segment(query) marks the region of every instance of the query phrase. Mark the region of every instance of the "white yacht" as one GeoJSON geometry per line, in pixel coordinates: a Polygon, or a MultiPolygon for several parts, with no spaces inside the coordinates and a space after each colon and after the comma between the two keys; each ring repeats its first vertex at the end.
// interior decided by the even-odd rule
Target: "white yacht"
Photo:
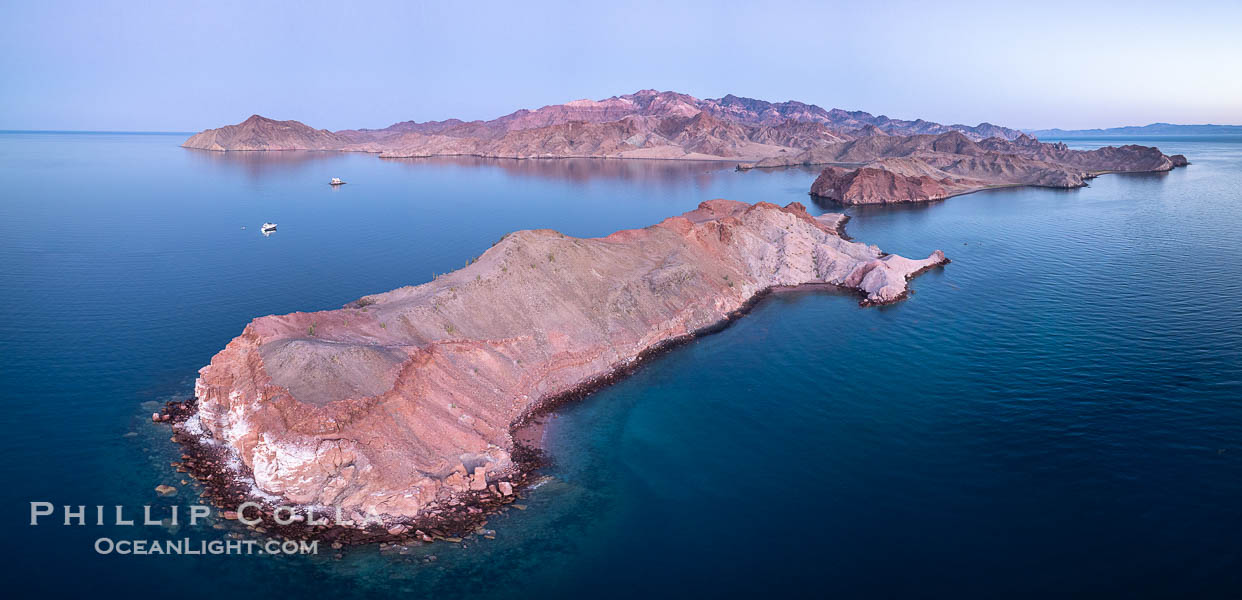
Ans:
{"type": "Polygon", "coordinates": [[[346,183],[339,178],[333,177],[330,182],[330,185],[335,186],[337,186],[342,185],[346,183]]]}
{"type": "Polygon", "coordinates": [[[277,230],[277,224],[268,222],[265,222],[261,227],[261,231],[265,233],[277,230]]]}

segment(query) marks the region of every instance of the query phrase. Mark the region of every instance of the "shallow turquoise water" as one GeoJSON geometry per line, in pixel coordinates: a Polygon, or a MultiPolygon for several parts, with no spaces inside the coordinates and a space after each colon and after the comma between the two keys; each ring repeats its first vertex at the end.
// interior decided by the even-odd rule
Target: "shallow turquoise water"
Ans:
{"type": "MultiPolygon", "coordinates": [[[[585,237],[650,224],[714,197],[813,205],[805,193],[815,173],[802,170],[734,173],[729,165],[602,161],[381,160],[372,156],[306,153],[221,155],[179,149],[180,136],[2,134],[0,173],[8,184],[0,209],[0,384],[11,429],[3,439],[8,571],[19,589],[48,589],[67,595],[173,590],[183,598],[292,594],[355,597],[404,591],[446,597],[498,595],[796,595],[997,597],[1235,596],[1242,588],[1242,213],[1242,139],[1160,139],[1161,149],[1190,156],[1193,166],[1162,175],[1106,176],[1075,192],[1022,189],[980,193],[929,206],[853,210],[848,232],[857,239],[915,257],[941,247],[954,263],[917,279],[911,300],[891,307],[861,310],[853,297],[804,291],[772,295],[732,327],[662,355],[627,379],[562,412],[549,428],[550,478],[515,510],[491,520],[497,536],[384,557],[371,547],[343,558],[97,556],[90,545],[100,536],[159,538],[160,528],[27,526],[29,503],[169,506],[150,490],[159,482],[179,484],[168,430],[145,423],[152,402],[189,394],[195,372],[255,315],[327,308],[454,269],[512,229],[546,227],[585,237]],[[256,227],[269,219],[281,229],[265,239],[256,227]],[[352,183],[337,190],[325,184],[333,175],[352,183]]],[[[202,527],[176,535],[213,540],[223,533],[202,527]]]]}

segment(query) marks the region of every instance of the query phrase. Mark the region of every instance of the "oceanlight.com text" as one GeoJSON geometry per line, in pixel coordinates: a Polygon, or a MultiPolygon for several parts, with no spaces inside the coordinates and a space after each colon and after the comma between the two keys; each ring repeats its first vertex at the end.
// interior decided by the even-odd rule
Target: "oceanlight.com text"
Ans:
{"type": "Polygon", "coordinates": [[[115,539],[104,537],[96,540],[94,546],[95,551],[100,554],[137,555],[271,555],[318,554],[318,541],[269,540],[265,541],[251,540],[192,540],[188,538],[173,540],[115,539]]]}

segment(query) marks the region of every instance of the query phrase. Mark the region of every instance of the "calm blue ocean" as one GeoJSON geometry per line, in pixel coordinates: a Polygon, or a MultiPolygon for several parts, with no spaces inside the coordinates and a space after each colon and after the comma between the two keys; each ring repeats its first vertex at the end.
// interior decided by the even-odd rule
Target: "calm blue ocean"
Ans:
{"type": "Polygon", "coordinates": [[[509,230],[539,227],[585,237],[651,224],[715,197],[813,205],[807,194],[814,170],[732,172],[732,164],[620,161],[381,160],[371,155],[318,153],[218,154],[180,149],[184,135],[1,133],[0,143],[0,387],[7,433],[0,437],[6,587],[17,595],[124,597],[154,592],[177,598],[314,597],[536,597],[729,596],[1027,598],[1066,597],[1241,597],[1242,586],[1242,138],[1070,141],[1076,148],[1136,141],[1188,156],[1193,165],[1167,174],[1102,176],[1081,190],[1008,189],[963,196],[933,205],[848,210],[852,237],[912,257],[941,248],[954,262],[915,281],[908,302],[863,310],[854,297],[810,290],[771,295],[732,327],[664,354],[621,382],[559,413],[549,427],[547,480],[516,509],[491,520],[497,538],[431,545],[403,556],[367,548],[309,556],[98,556],[95,539],[223,539],[228,529],[60,525],[60,515],[29,526],[29,502],[166,508],[194,503],[196,492],[168,464],[179,455],[167,428],[148,423],[157,403],[190,395],[196,371],[257,315],[338,307],[363,295],[421,282],[459,267],[509,230]],[[176,499],[158,499],[152,488],[164,482],[181,488],[176,499]],[[270,238],[257,230],[265,220],[280,224],[270,238]],[[325,184],[335,175],[350,182],[337,190],[325,184]]]}

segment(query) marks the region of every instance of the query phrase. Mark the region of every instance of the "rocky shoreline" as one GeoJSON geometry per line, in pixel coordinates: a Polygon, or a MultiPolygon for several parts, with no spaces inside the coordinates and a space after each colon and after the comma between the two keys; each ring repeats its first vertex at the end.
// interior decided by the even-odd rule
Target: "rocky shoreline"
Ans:
{"type": "MultiPolygon", "coordinates": [[[[386,518],[378,523],[360,520],[343,524],[331,519],[324,525],[309,524],[304,513],[298,512],[291,523],[278,523],[276,509],[286,504],[256,493],[252,470],[239,463],[229,448],[204,435],[187,431],[186,424],[199,413],[196,398],[190,397],[184,400],[167,402],[154,421],[170,425],[173,432],[171,440],[182,448],[181,460],[171,463],[177,470],[194,478],[202,488],[201,498],[217,508],[224,519],[238,522],[237,509],[247,502],[258,507],[246,513],[247,519],[259,523],[245,524],[252,532],[275,538],[324,541],[334,550],[353,545],[384,544],[412,545],[440,541],[456,542],[469,535],[486,534],[488,521],[499,512],[521,505],[517,503],[544,461],[542,449],[523,446],[515,455],[515,462],[520,466],[509,481],[509,494],[503,494],[495,485],[490,489],[461,495],[445,507],[431,506],[427,512],[417,518],[386,518]]],[[[281,521],[289,521],[285,514],[281,521]]]]}

